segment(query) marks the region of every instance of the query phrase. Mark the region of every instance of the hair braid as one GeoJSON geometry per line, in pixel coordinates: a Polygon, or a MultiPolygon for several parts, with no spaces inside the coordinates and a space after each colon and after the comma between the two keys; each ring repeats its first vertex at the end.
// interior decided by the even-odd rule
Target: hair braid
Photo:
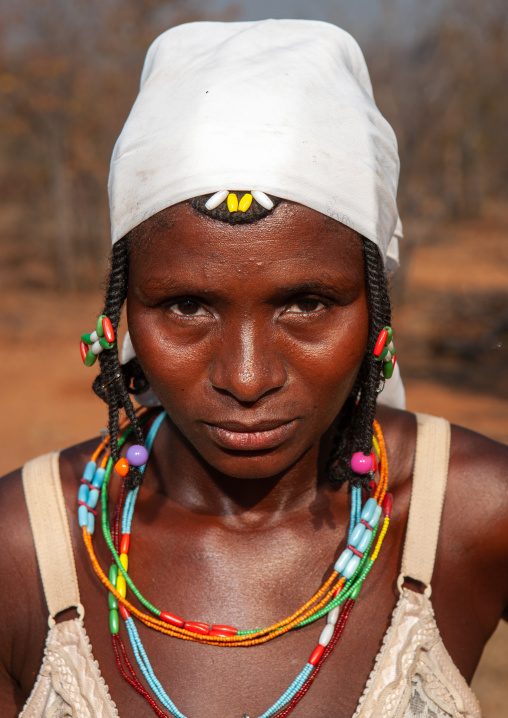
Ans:
{"type": "MultiPolygon", "coordinates": [[[[120,366],[118,343],[117,341],[112,349],[101,353],[99,357],[101,372],[94,382],[93,387],[95,393],[107,403],[109,408],[109,426],[111,455],[115,464],[119,457],[117,446],[119,426],[119,411],[123,407],[131,423],[138,444],[144,445],[144,437],[131,400],[129,395],[128,386],[130,374],[128,365],[120,366]]],[[[118,337],[118,327],[127,294],[129,266],[129,244],[126,237],[115,244],[113,248],[109,278],[106,292],[105,303],[102,313],[109,317],[115,332],[118,337]]],[[[130,466],[126,484],[127,488],[132,489],[140,485],[143,478],[139,468],[130,466]]]]}
{"type": "Polygon", "coordinates": [[[367,482],[367,477],[361,477],[353,472],[350,466],[350,460],[353,453],[359,451],[367,455],[371,452],[372,440],[372,424],[375,417],[378,390],[382,375],[382,363],[374,360],[373,350],[380,331],[391,322],[391,307],[382,258],[376,245],[363,237],[364,268],[369,312],[369,332],[365,357],[360,368],[354,388],[339,413],[329,465],[329,478],[335,482],[342,482],[347,478],[353,486],[367,482]]]}

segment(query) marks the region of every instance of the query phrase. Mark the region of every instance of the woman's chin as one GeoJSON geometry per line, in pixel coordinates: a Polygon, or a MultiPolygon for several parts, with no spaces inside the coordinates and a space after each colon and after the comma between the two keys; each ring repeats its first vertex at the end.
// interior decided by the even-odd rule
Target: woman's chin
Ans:
{"type": "Polygon", "coordinates": [[[266,480],[279,477],[285,473],[302,459],[309,452],[310,446],[298,448],[294,447],[279,447],[272,449],[248,451],[234,451],[221,449],[210,452],[205,452],[201,454],[206,463],[216,471],[228,477],[246,480],[266,480]]]}

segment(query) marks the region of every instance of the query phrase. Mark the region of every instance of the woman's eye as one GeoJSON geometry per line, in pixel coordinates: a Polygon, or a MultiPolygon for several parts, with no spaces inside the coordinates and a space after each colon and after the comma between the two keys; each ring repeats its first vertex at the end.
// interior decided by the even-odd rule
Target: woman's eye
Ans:
{"type": "Polygon", "coordinates": [[[207,314],[206,310],[197,302],[190,300],[181,300],[170,305],[169,308],[174,314],[181,316],[189,317],[198,316],[202,316],[207,314]]]}
{"type": "Polygon", "coordinates": [[[295,301],[289,306],[286,311],[290,313],[313,313],[318,311],[322,309],[326,306],[323,301],[317,300],[319,299],[308,297],[310,298],[302,298],[295,301]]]}

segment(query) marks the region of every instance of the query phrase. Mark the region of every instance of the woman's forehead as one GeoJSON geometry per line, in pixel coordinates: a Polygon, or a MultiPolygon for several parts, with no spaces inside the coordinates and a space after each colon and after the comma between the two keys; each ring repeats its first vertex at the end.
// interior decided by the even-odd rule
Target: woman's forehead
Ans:
{"type": "Polygon", "coordinates": [[[232,264],[236,266],[243,262],[278,263],[282,266],[290,259],[298,259],[308,262],[309,266],[315,263],[339,263],[348,267],[362,269],[362,241],[360,235],[345,225],[305,206],[290,202],[282,202],[269,216],[250,224],[231,224],[205,216],[197,211],[188,203],[182,203],[167,209],[146,221],[130,234],[131,252],[136,264],[157,265],[161,268],[166,260],[175,268],[178,263],[206,261],[221,264],[232,264]]]}
{"type": "Polygon", "coordinates": [[[164,237],[169,240],[179,237],[226,235],[237,240],[264,234],[271,236],[279,235],[284,232],[306,235],[326,234],[349,243],[360,246],[361,240],[360,234],[342,223],[304,205],[289,201],[283,200],[271,213],[259,220],[246,224],[241,223],[235,224],[208,216],[198,211],[188,202],[183,202],[165,209],[144,221],[128,234],[131,249],[143,249],[152,242],[155,237],[164,237]]]}

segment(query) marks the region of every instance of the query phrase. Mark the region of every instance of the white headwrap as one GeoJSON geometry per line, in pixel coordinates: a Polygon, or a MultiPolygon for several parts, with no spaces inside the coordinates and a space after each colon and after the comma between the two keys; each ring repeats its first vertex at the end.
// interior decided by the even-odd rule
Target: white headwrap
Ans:
{"type": "Polygon", "coordinates": [[[398,239],[402,234],[396,202],[399,162],[395,133],[375,105],[368,71],[360,48],[350,35],[334,25],[318,21],[296,20],[265,20],[256,22],[196,22],[175,27],[160,35],[149,48],[142,73],[140,92],[113,151],[108,185],[113,243],[148,218],[167,207],[196,196],[228,189],[258,190],[308,206],[343,223],[379,245],[388,273],[398,265],[398,239]]]}

